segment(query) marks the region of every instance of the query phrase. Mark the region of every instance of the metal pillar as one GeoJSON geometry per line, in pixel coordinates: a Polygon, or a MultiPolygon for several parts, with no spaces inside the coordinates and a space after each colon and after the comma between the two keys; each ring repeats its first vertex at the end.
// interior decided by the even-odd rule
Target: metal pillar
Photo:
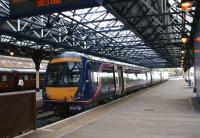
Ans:
{"type": "Polygon", "coordinates": [[[40,83],[39,74],[40,64],[42,59],[42,55],[41,55],[37,53],[35,54],[34,55],[32,58],[35,64],[36,74],[36,92],[39,92],[40,90],[40,83]]]}
{"type": "Polygon", "coordinates": [[[194,81],[193,92],[196,93],[196,68],[194,66],[194,81]]]}
{"type": "Polygon", "coordinates": [[[150,71],[151,83],[151,85],[153,80],[152,75],[152,69],[150,69],[150,71]]]}
{"type": "Polygon", "coordinates": [[[188,80],[190,80],[190,69],[188,69],[188,80]]]}
{"type": "Polygon", "coordinates": [[[162,72],[160,70],[160,79],[162,82],[162,72]]]}

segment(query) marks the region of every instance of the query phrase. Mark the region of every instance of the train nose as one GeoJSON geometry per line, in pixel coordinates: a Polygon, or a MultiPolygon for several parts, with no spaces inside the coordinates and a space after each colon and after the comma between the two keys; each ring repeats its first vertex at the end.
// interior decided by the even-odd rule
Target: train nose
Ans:
{"type": "Polygon", "coordinates": [[[74,101],[74,98],[77,91],[78,87],[59,88],[51,87],[47,87],[46,90],[46,94],[47,92],[48,99],[60,101],[74,101]]]}

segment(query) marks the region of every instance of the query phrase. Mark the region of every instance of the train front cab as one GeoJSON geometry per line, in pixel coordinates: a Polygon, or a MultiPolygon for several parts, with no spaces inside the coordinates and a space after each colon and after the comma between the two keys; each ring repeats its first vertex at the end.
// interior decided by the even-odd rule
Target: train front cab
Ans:
{"type": "MultiPolygon", "coordinates": [[[[66,112],[70,109],[68,108],[73,108],[78,110],[82,110],[80,106],[75,106],[77,104],[74,101],[85,98],[82,90],[86,88],[83,86],[84,80],[87,77],[83,75],[84,73],[84,68],[86,67],[82,61],[82,57],[56,57],[55,59],[51,60],[49,64],[48,65],[46,74],[45,79],[43,93],[43,98],[45,109],[53,109],[61,111],[62,108],[63,112],[67,111],[66,112]],[[73,106],[69,107],[70,103],[74,103],[74,106],[73,106]]],[[[89,85],[91,84],[86,84],[89,85]]]]}

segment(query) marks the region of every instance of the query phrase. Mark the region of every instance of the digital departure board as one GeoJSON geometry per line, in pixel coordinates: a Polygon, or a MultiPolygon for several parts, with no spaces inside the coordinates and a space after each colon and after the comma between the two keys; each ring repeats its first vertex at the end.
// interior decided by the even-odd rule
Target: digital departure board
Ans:
{"type": "Polygon", "coordinates": [[[43,14],[58,12],[72,10],[84,8],[92,7],[100,5],[100,4],[102,0],[10,0],[10,16],[13,18],[19,18],[26,17],[43,14]]]}

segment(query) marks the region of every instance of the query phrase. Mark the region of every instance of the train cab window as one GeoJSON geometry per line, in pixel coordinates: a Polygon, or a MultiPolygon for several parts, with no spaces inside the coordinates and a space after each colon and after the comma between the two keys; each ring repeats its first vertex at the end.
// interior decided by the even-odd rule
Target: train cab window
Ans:
{"type": "Polygon", "coordinates": [[[47,81],[46,83],[47,87],[77,87],[79,83],[80,79],[81,71],[82,67],[82,63],[80,62],[68,62],[66,63],[62,63],[50,64],[49,67],[48,72],[47,81]]]}
{"type": "Polygon", "coordinates": [[[2,80],[3,82],[8,81],[8,76],[6,75],[2,75],[2,80]]]}
{"type": "Polygon", "coordinates": [[[24,79],[26,82],[29,78],[29,76],[28,75],[24,75],[24,79]]]}

